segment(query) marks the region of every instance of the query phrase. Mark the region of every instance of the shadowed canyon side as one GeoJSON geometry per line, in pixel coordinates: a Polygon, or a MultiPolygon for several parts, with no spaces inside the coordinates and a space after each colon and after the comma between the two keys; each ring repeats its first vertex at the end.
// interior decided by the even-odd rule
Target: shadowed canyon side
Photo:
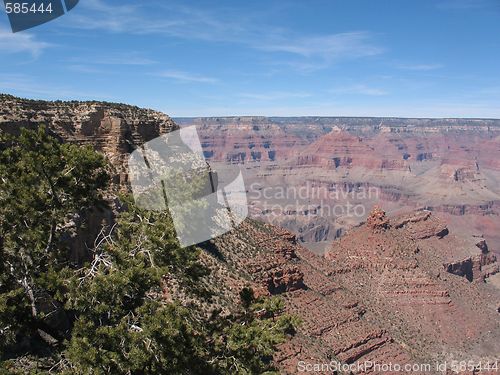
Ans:
{"type": "Polygon", "coordinates": [[[380,200],[389,213],[402,213],[424,208],[437,213],[447,221],[450,227],[467,237],[484,235],[493,253],[500,254],[500,120],[480,119],[431,119],[322,117],[284,118],[244,117],[225,117],[221,118],[187,118],[175,119],[181,126],[196,125],[201,137],[205,156],[214,165],[239,164],[246,175],[251,203],[251,211],[254,217],[291,229],[309,247],[322,252],[332,240],[365,219],[371,206],[380,200]],[[348,203],[361,208],[354,213],[348,211],[348,203]],[[295,191],[291,194],[279,193],[291,187],[295,191]],[[305,195],[298,197],[302,188],[305,195]]]}
{"type": "MultiPolygon", "coordinates": [[[[242,119],[234,128],[233,119],[221,120],[220,128],[210,124],[200,128],[205,155],[213,159],[213,166],[223,168],[225,163],[241,163],[251,182],[260,182],[262,186],[310,183],[353,190],[374,185],[381,191],[380,196],[361,201],[369,208],[363,218],[342,222],[343,235],[328,246],[324,256],[318,256],[300,244],[300,239],[334,239],[328,228],[337,228],[341,222],[324,221],[324,235],[319,235],[314,223],[306,233],[307,221],[288,222],[281,216],[277,221],[293,228],[299,234],[249,218],[236,229],[201,245],[203,261],[212,272],[202,281],[214,295],[211,301],[189,300],[185,303],[208,314],[217,309],[230,313],[239,300],[241,290],[250,285],[258,295],[279,295],[284,299],[287,311],[303,320],[295,336],[281,346],[274,359],[282,373],[297,374],[299,362],[326,363],[336,360],[349,364],[371,362],[382,363],[425,363],[464,358],[476,361],[499,360],[500,346],[500,286],[497,261],[491,243],[498,225],[497,179],[499,166],[491,155],[498,151],[498,121],[460,125],[459,120],[447,120],[432,127],[432,119],[412,126],[397,125],[399,120],[389,120],[398,131],[383,131],[378,120],[338,119],[339,129],[329,126],[331,120],[278,119],[271,124],[267,118],[242,119]],[[457,216],[486,229],[483,236],[456,229],[446,221],[457,216]],[[260,162],[248,163],[248,149],[260,154],[260,162]],[[472,154],[479,167],[464,164],[472,154]],[[376,200],[393,215],[379,208],[371,209],[376,200]],[[339,128],[342,121],[353,122],[352,127],[339,128]],[[449,126],[450,135],[441,135],[442,126],[449,126]],[[461,207],[452,200],[461,191],[461,207]],[[433,194],[422,198],[430,187],[434,187],[433,194]],[[485,198],[492,203],[485,206],[479,201],[485,198]],[[476,142],[463,145],[468,137],[476,142]],[[414,210],[425,205],[427,210],[414,210]]],[[[128,178],[125,162],[129,153],[146,141],[178,128],[169,117],[158,112],[120,104],[93,102],[40,102],[0,96],[0,129],[10,132],[45,124],[64,141],[91,145],[106,155],[114,170],[115,189],[126,189],[128,178]]],[[[96,219],[93,227],[73,238],[91,246],[104,222],[96,219]]],[[[183,297],[174,281],[165,278],[163,298],[183,297]]],[[[259,202],[252,201],[254,213],[260,209],[259,202]]],[[[360,373],[374,373],[368,368],[360,373]]]]}

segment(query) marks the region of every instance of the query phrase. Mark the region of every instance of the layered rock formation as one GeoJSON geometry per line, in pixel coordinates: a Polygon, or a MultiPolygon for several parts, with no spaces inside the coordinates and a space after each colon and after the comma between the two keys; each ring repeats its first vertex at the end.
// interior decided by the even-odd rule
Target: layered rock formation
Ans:
{"type": "Polygon", "coordinates": [[[442,213],[451,228],[468,237],[472,235],[484,235],[494,253],[500,254],[500,120],[474,119],[337,118],[324,117],[284,118],[241,117],[237,118],[212,118],[178,119],[180,126],[196,125],[202,137],[205,154],[212,164],[220,168],[229,163],[239,165],[246,176],[253,217],[288,228],[311,247],[320,248],[313,243],[320,240],[326,244],[365,219],[369,208],[377,202],[384,202],[384,206],[390,213],[409,212],[422,208],[442,213]],[[265,187],[305,189],[307,195],[281,197],[274,192],[264,197],[265,187]],[[347,204],[364,206],[355,213],[347,211],[347,204]]]}
{"type": "Polygon", "coordinates": [[[240,289],[246,286],[251,286],[261,294],[278,295],[285,299],[287,311],[298,316],[302,321],[299,331],[291,342],[282,345],[280,351],[274,356],[283,373],[298,373],[298,365],[301,360],[310,363],[329,363],[334,360],[349,363],[371,359],[410,362],[412,358],[403,347],[399,344],[383,329],[369,322],[364,319],[365,308],[353,294],[328,275],[329,263],[298,244],[290,233],[272,226],[248,220],[236,230],[212,241],[221,256],[217,259],[212,257],[207,261],[216,272],[210,277],[214,279],[210,283],[217,282],[224,290],[221,295],[228,300],[235,300],[240,289]],[[279,279],[280,288],[275,288],[274,283],[269,284],[267,275],[288,275],[279,279]],[[239,274],[239,283],[234,277],[239,274]]]}
{"type": "Polygon", "coordinates": [[[155,111],[118,103],[96,102],[80,102],[76,101],[66,102],[58,101],[54,102],[29,100],[6,95],[0,95],[0,129],[9,132],[17,132],[22,127],[32,128],[44,124],[53,132],[66,141],[73,142],[83,145],[90,145],[98,151],[103,152],[115,169],[114,182],[124,188],[128,180],[126,163],[128,154],[137,147],[148,141],[177,128],[176,124],[165,114],[155,111]]]}
{"type": "Polygon", "coordinates": [[[351,230],[328,250],[324,257],[330,262],[328,274],[350,290],[363,301],[367,309],[366,318],[379,324],[405,345],[414,356],[424,358],[430,355],[437,360],[449,360],[466,356],[472,359],[484,358],[495,359],[500,350],[496,337],[500,328],[495,308],[496,301],[500,298],[498,290],[483,283],[485,274],[481,272],[481,264],[486,263],[497,270],[498,264],[494,256],[488,257],[488,252],[481,240],[476,247],[472,238],[468,245],[448,231],[444,223],[429,212],[421,212],[388,219],[378,207],[370,215],[366,224],[351,230]],[[465,269],[463,257],[466,253],[470,254],[468,260],[476,259],[473,278],[482,281],[479,283],[469,283],[460,272],[465,269]],[[453,267],[449,262],[450,258],[458,259],[453,267]]]}
{"type": "MultiPolygon", "coordinates": [[[[23,99],[7,95],[0,95],[0,130],[15,134],[19,133],[21,127],[34,128],[44,124],[49,131],[57,136],[63,141],[76,143],[80,145],[87,145],[104,154],[110,163],[113,188],[127,190],[128,174],[127,165],[129,153],[146,142],[170,131],[177,129],[177,125],[165,114],[151,110],[117,103],[98,102],[58,101],[54,102],[23,99]]],[[[112,224],[113,220],[113,213],[108,210],[95,210],[83,213],[68,222],[65,240],[75,261],[80,261],[86,258],[87,249],[93,245],[94,241],[100,230],[103,223],[112,224]],[[90,227],[82,227],[81,223],[86,221],[90,227]]]]}
{"type": "MultiPolygon", "coordinates": [[[[465,278],[447,272],[443,263],[461,242],[452,233],[448,233],[445,223],[429,212],[423,211],[397,217],[388,217],[382,209],[377,208],[370,214],[368,222],[350,231],[343,237],[335,241],[323,259],[300,245],[293,234],[285,230],[251,220],[244,222],[238,229],[213,240],[206,246],[217,250],[205,253],[205,260],[214,271],[206,285],[220,285],[215,302],[215,306],[229,306],[236,301],[241,288],[250,286],[260,295],[278,295],[286,301],[287,311],[297,315],[303,321],[298,332],[291,341],[283,344],[274,357],[282,372],[287,374],[300,373],[300,366],[338,362],[360,370],[353,373],[381,373],[366,365],[396,363],[402,366],[406,364],[431,363],[463,359],[480,362],[494,361],[499,351],[500,317],[497,312],[500,290],[486,283],[469,283],[465,278]]],[[[460,251],[484,252],[472,243],[472,248],[460,251]]],[[[420,373],[439,373],[434,368],[420,373]]]]}

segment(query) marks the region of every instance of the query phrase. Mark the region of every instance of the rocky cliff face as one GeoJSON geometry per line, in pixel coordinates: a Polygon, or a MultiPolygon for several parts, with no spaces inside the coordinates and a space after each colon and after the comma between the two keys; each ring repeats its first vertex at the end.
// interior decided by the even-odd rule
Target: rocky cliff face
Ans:
{"type": "Polygon", "coordinates": [[[411,353],[416,356],[433,353],[434,358],[447,359],[460,356],[494,358],[500,350],[494,342],[500,326],[494,302],[500,297],[499,290],[484,284],[484,278],[491,273],[482,268],[483,263],[488,270],[493,268],[498,269],[498,264],[488,251],[485,242],[472,237],[467,244],[450,233],[444,223],[429,212],[423,211],[388,219],[380,209],[375,209],[369,216],[367,223],[350,231],[327,251],[325,257],[330,263],[328,274],[351,291],[364,302],[367,310],[366,318],[379,324],[404,343],[411,353]],[[496,347],[493,351],[483,350],[490,343],[496,347]]]}
{"type": "MultiPolygon", "coordinates": [[[[87,145],[104,154],[110,163],[113,189],[126,190],[128,181],[127,163],[129,153],[144,143],[150,140],[177,128],[176,124],[165,114],[151,110],[117,103],[96,102],[60,101],[53,102],[22,99],[8,95],[0,95],[0,130],[15,134],[19,133],[20,127],[35,128],[41,125],[47,126],[48,130],[59,137],[63,142],[72,142],[82,145],[87,145]]],[[[91,247],[104,222],[110,225],[113,221],[113,213],[109,211],[95,210],[91,212],[83,213],[84,217],[75,217],[68,225],[66,239],[72,255],[75,261],[85,260],[87,249],[91,247]],[[91,226],[82,228],[81,223],[85,221],[89,222],[91,226]]]]}
{"type": "Polygon", "coordinates": [[[209,259],[212,269],[217,270],[211,277],[211,282],[221,286],[221,299],[235,300],[239,290],[245,286],[251,286],[261,294],[281,296],[286,302],[287,311],[300,317],[302,323],[298,333],[291,341],[282,345],[275,358],[283,373],[291,374],[300,373],[298,365],[300,361],[311,364],[320,363],[330,363],[333,359],[345,363],[354,363],[372,359],[397,361],[401,363],[411,362],[412,358],[406,349],[394,340],[387,331],[365,319],[365,307],[357,297],[329,275],[329,263],[298,244],[294,236],[289,232],[270,225],[248,220],[235,230],[212,241],[212,246],[218,249],[219,257],[209,259]]]}
{"type": "Polygon", "coordinates": [[[75,101],[67,102],[58,101],[54,102],[29,100],[14,97],[7,95],[0,95],[0,129],[10,132],[17,132],[20,127],[34,127],[44,124],[53,132],[66,141],[86,145],[90,145],[98,151],[103,152],[115,169],[114,182],[123,188],[127,183],[128,179],[126,167],[127,155],[137,147],[148,141],[177,128],[176,124],[165,114],[151,110],[123,104],[99,102],[79,102],[75,101]]]}
{"type": "MultiPolygon", "coordinates": [[[[284,374],[299,373],[299,364],[329,363],[335,361],[362,367],[366,363],[431,363],[459,358],[488,361],[495,359],[499,349],[500,317],[497,312],[500,290],[478,278],[478,282],[471,283],[465,278],[448,271],[445,260],[459,259],[467,253],[472,255],[487,254],[477,238],[472,239],[468,248],[448,230],[445,223],[426,210],[396,217],[387,216],[382,209],[376,208],[369,216],[367,223],[353,229],[334,242],[325,257],[318,256],[303,247],[289,231],[251,220],[244,222],[238,229],[213,240],[207,246],[213,251],[205,253],[206,261],[214,271],[206,284],[219,286],[216,304],[228,306],[238,298],[238,291],[249,285],[260,294],[281,296],[286,302],[287,310],[301,318],[302,323],[296,336],[282,347],[274,357],[284,374]]],[[[369,368],[355,373],[378,373],[369,368]]]]}

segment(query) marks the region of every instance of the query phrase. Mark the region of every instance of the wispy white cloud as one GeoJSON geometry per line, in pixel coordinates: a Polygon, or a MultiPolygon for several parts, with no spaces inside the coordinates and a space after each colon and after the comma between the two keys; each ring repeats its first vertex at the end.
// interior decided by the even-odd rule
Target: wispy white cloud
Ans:
{"type": "Polygon", "coordinates": [[[102,74],[106,73],[106,72],[100,69],[95,68],[94,66],[82,64],[69,64],[71,65],[67,65],[67,68],[72,71],[80,73],[95,74],[102,74]]]}
{"type": "Polygon", "coordinates": [[[366,32],[349,32],[319,36],[314,36],[294,38],[281,37],[280,40],[265,40],[258,44],[257,48],[269,51],[282,52],[298,55],[305,57],[320,57],[327,60],[336,60],[342,58],[351,58],[378,55],[383,52],[382,48],[372,44],[371,39],[371,34],[366,32]]]}
{"type": "Polygon", "coordinates": [[[107,65],[151,65],[157,63],[157,61],[147,58],[142,57],[137,55],[135,56],[131,54],[126,54],[128,55],[123,55],[111,56],[99,58],[94,58],[90,61],[92,64],[107,65]]]}
{"type": "Polygon", "coordinates": [[[183,82],[209,83],[216,83],[218,80],[215,78],[190,73],[182,71],[171,70],[165,71],[155,74],[160,77],[171,79],[183,82]]]}
{"type": "Polygon", "coordinates": [[[158,63],[157,61],[144,57],[140,54],[135,52],[121,53],[115,53],[111,51],[105,56],[96,56],[74,57],[67,59],[68,64],[66,64],[67,68],[70,70],[81,73],[96,74],[112,74],[116,72],[116,67],[121,66],[139,67],[151,65],[158,63]]]}
{"type": "Polygon", "coordinates": [[[272,53],[283,53],[291,55],[294,59],[281,60],[273,58],[274,62],[287,65],[298,70],[310,71],[322,68],[344,59],[367,57],[380,54],[385,50],[373,42],[373,34],[363,31],[316,35],[296,35],[290,30],[262,23],[256,15],[246,14],[244,18],[230,12],[226,14],[214,13],[197,8],[157,2],[112,6],[105,3],[101,0],[88,0],[81,5],[84,12],[72,18],[69,27],[142,35],[162,35],[184,39],[235,43],[257,50],[272,53]],[[159,7],[161,12],[155,11],[159,7]]]}
{"type": "MultiPolygon", "coordinates": [[[[138,35],[156,34],[192,38],[210,38],[224,26],[207,14],[190,8],[155,2],[143,2],[111,5],[101,0],[87,0],[79,5],[80,13],[73,15],[71,20],[66,26],[90,30],[99,30],[116,33],[124,33],[138,35]]],[[[227,25],[223,30],[227,30],[227,25]]]]}
{"type": "Polygon", "coordinates": [[[291,56],[286,59],[273,59],[271,65],[286,65],[298,71],[307,73],[326,68],[336,63],[346,60],[368,57],[378,55],[384,52],[384,48],[375,44],[371,33],[365,31],[361,31],[322,35],[305,36],[295,37],[288,32],[278,31],[273,34],[269,34],[265,37],[254,39],[252,47],[254,48],[272,53],[283,53],[291,56]]]}
{"type": "Polygon", "coordinates": [[[371,96],[383,96],[388,94],[388,92],[380,88],[372,87],[362,84],[356,84],[356,85],[334,88],[328,91],[331,93],[336,94],[351,94],[371,96]]]}
{"type": "Polygon", "coordinates": [[[248,99],[260,100],[267,101],[287,99],[296,98],[306,98],[311,96],[311,94],[303,92],[293,92],[277,91],[272,92],[252,93],[243,93],[239,94],[240,97],[248,99]]]}
{"type": "Polygon", "coordinates": [[[0,26],[0,51],[7,53],[17,53],[26,52],[30,54],[34,57],[38,57],[43,50],[51,46],[51,44],[38,40],[31,34],[23,32],[24,33],[13,33],[9,30],[5,29],[0,26]]]}
{"type": "Polygon", "coordinates": [[[428,71],[440,69],[444,67],[444,65],[442,64],[402,64],[404,65],[399,65],[397,66],[398,68],[403,70],[420,71],[428,71]]]}
{"type": "Polygon", "coordinates": [[[106,56],[86,56],[85,58],[79,57],[75,57],[68,59],[68,62],[73,63],[77,65],[87,65],[85,66],[94,65],[133,65],[142,66],[156,64],[157,61],[143,56],[137,52],[129,51],[126,53],[121,53],[123,52],[116,53],[112,51],[109,51],[106,56]]]}
{"type": "Polygon", "coordinates": [[[100,0],[86,0],[79,3],[79,12],[75,14],[71,14],[71,19],[66,19],[66,25],[82,29],[95,30],[104,30],[112,32],[133,32],[140,25],[130,28],[134,25],[133,21],[140,21],[138,14],[139,6],[137,5],[122,4],[112,6],[100,0]]]}

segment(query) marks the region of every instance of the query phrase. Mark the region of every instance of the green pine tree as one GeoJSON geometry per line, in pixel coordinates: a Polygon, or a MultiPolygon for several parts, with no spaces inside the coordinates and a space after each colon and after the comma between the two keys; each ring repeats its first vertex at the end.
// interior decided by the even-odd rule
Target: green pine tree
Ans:
{"type": "Polygon", "coordinates": [[[284,313],[283,302],[278,299],[255,299],[251,288],[242,289],[240,312],[228,318],[214,314],[209,320],[198,312],[182,306],[181,301],[167,302],[161,298],[162,277],[173,275],[186,293],[203,299],[206,294],[199,281],[209,272],[199,261],[199,249],[195,247],[180,248],[171,218],[167,211],[157,212],[141,210],[128,198],[121,197],[122,210],[112,227],[103,228],[95,248],[90,250],[86,264],[74,264],[62,239],[66,225],[73,216],[104,204],[102,197],[109,179],[104,158],[89,148],[62,143],[45,128],[41,127],[34,131],[22,129],[19,136],[0,135],[0,374],[34,373],[95,374],[257,374],[273,370],[271,359],[277,345],[293,333],[298,321],[284,313]],[[54,311],[68,322],[65,331],[48,324],[46,310],[39,307],[45,303],[59,306],[54,311]]]}

